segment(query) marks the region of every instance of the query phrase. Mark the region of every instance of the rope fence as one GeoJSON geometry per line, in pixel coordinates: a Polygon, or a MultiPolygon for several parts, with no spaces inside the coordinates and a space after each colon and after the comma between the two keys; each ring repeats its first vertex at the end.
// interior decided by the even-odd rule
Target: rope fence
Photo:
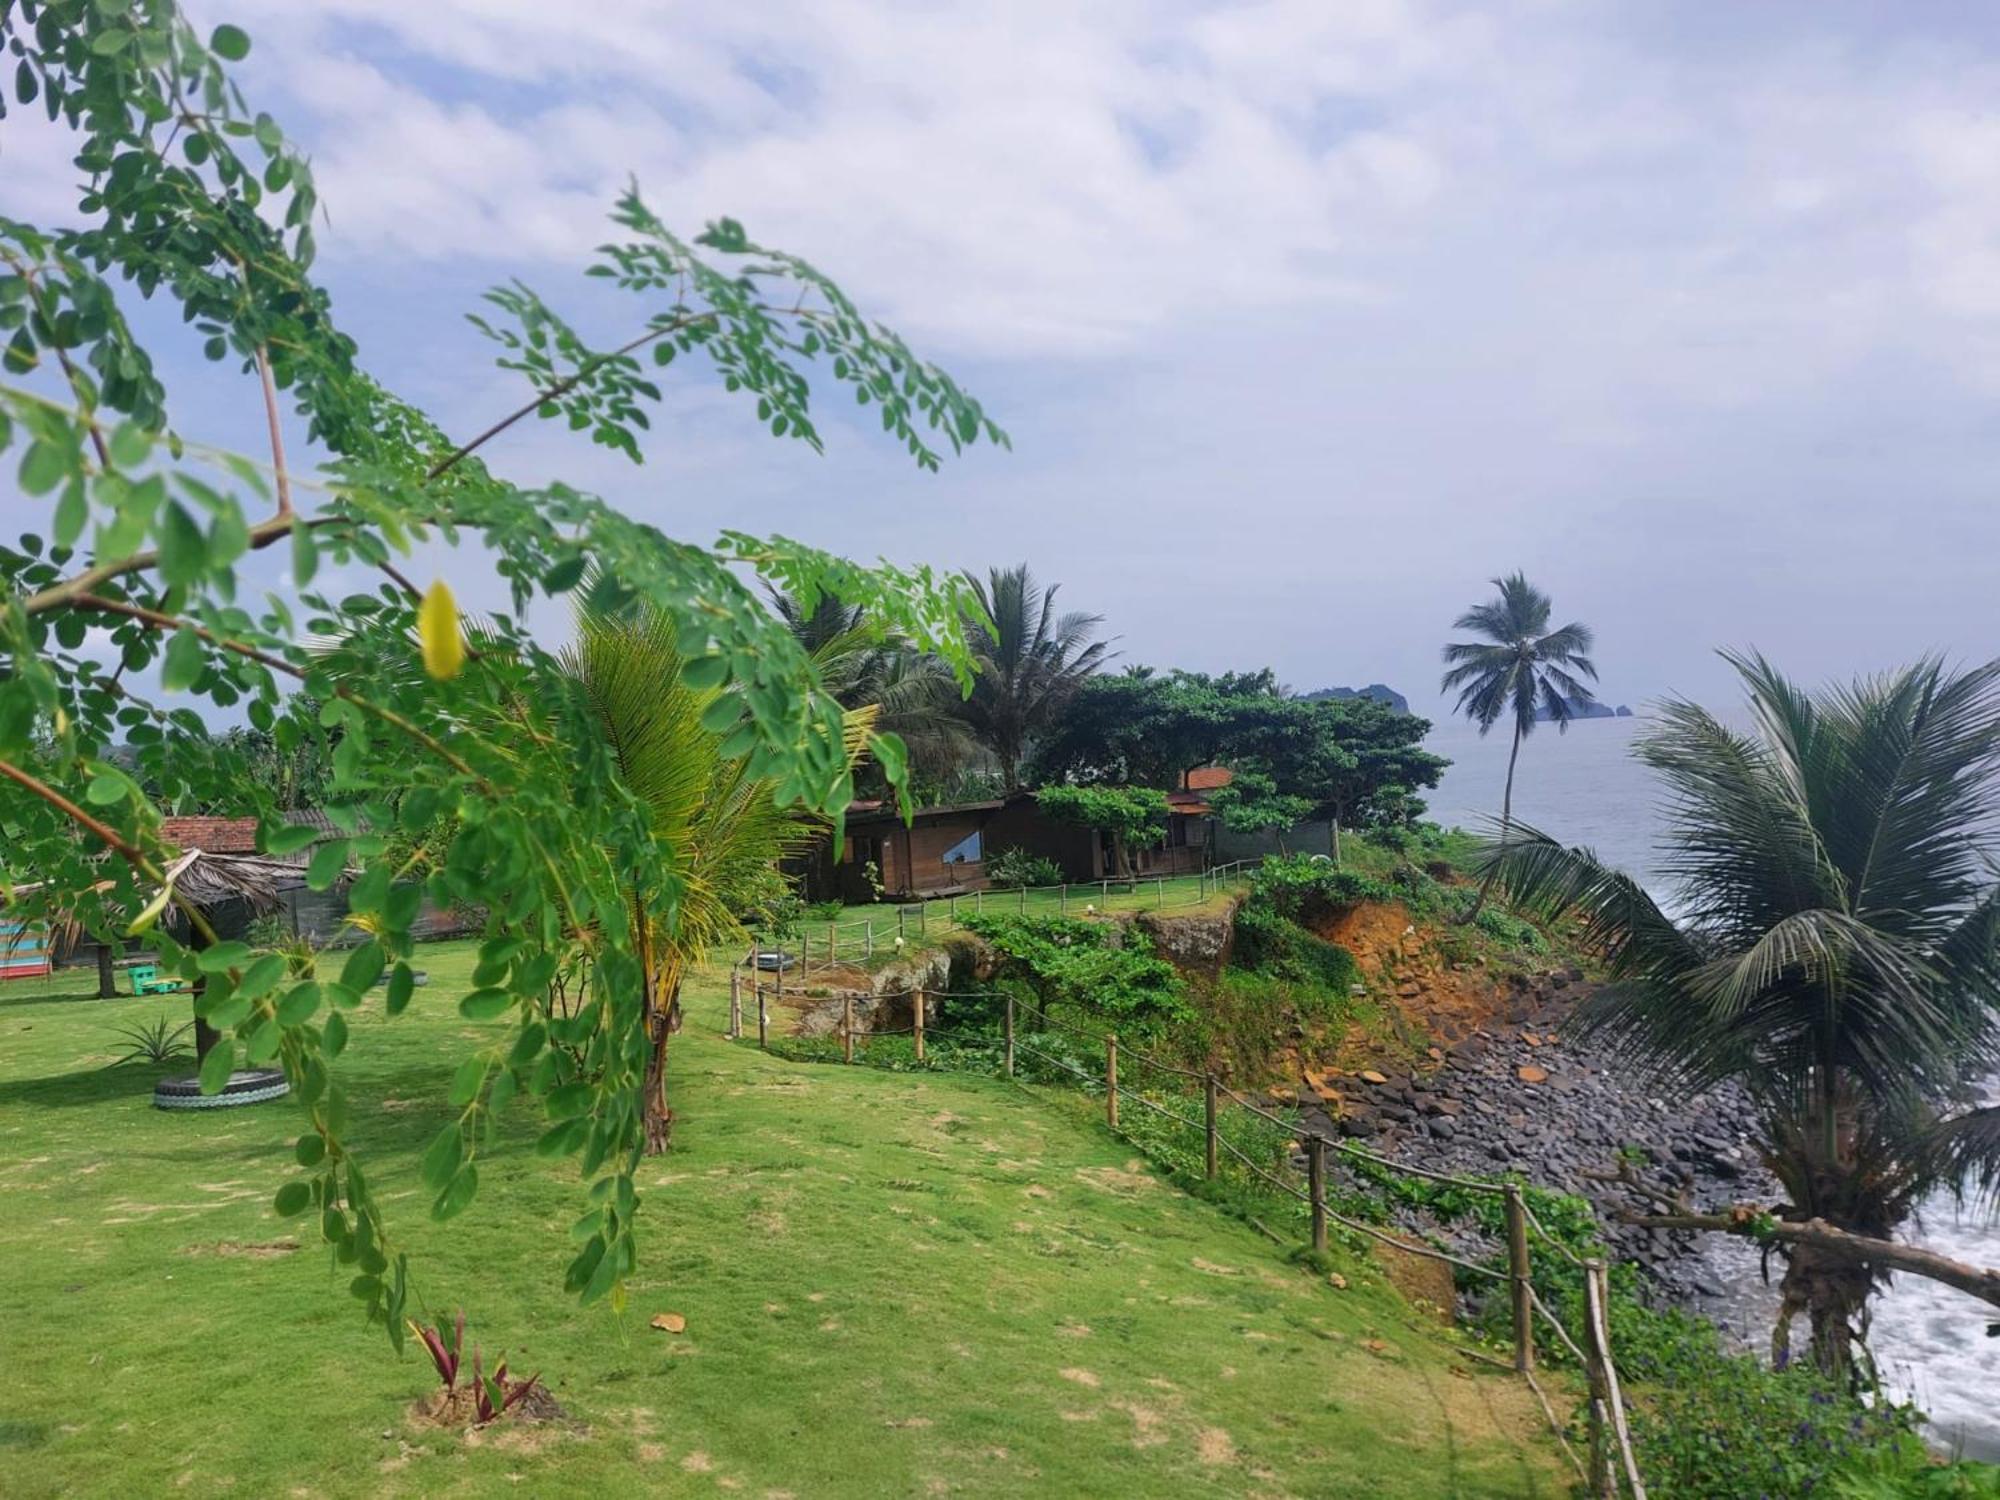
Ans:
{"type": "MultiPolygon", "coordinates": [[[[1203,1136],[1205,1178],[1217,1180],[1225,1156],[1280,1194],[1307,1207],[1314,1251],[1327,1252],[1330,1224],[1408,1255],[1427,1258],[1509,1288],[1514,1370],[1525,1378],[1547,1415],[1565,1455],[1597,1500],[1647,1500],[1634,1453],[1610,1342],[1608,1272],[1604,1260],[1579,1256],[1551,1234],[1533,1213],[1519,1183],[1491,1183],[1399,1163],[1354,1144],[1305,1133],[1306,1187],[1285,1179],[1228,1136],[1220,1127],[1222,1101],[1284,1133],[1287,1157],[1301,1135],[1298,1124],[1265,1108],[1205,1072],[1173,1064],[1128,1047],[1122,1053],[1129,1072],[1133,1064],[1200,1083],[1204,1107],[1200,1120],[1175,1110],[1119,1079],[1121,1048],[1116,1032],[1097,1032],[1058,1020],[1009,994],[912,989],[873,999],[910,1002],[911,1024],[897,1027],[855,1026],[854,995],[843,996],[837,1036],[843,1061],[852,1064],[859,1046],[882,1039],[910,1037],[917,1061],[926,1060],[926,1038],[961,1040],[988,1052],[999,1047],[1003,1077],[1017,1079],[1017,1054],[1034,1058],[1104,1097],[1106,1126],[1121,1135],[1120,1104],[1133,1105],[1203,1136]],[[1503,1200],[1507,1269],[1481,1264],[1439,1247],[1396,1235],[1335,1210],[1328,1202],[1325,1165],[1330,1155],[1358,1163],[1375,1172],[1397,1174],[1503,1200]],[[1535,1379],[1537,1316],[1585,1373],[1589,1389],[1587,1458],[1579,1461],[1547,1396],[1535,1379]],[[1584,1274],[1585,1334],[1581,1344],[1533,1288],[1530,1241],[1539,1241],[1584,1274]],[[938,1023],[930,1012],[933,1001],[974,1000],[1003,1003],[1001,1036],[938,1023]],[[1057,1033],[1103,1051],[1101,1073],[1022,1039],[1018,1022],[1025,1018],[1043,1028],[1028,1034],[1057,1033]]],[[[766,989],[761,972],[750,970],[759,1048],[769,1050],[769,1000],[783,992],[779,982],[766,989]]],[[[732,969],[728,1037],[743,1039],[745,1016],[739,964],[732,969]]]]}

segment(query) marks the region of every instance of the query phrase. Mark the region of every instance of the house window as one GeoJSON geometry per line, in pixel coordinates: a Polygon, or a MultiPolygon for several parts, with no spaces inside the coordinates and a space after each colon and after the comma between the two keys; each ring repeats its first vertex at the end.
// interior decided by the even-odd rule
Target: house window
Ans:
{"type": "Polygon", "coordinates": [[[880,840],[874,837],[860,836],[849,836],[846,847],[846,858],[848,863],[861,864],[879,861],[880,855],[880,840]]]}
{"type": "Polygon", "coordinates": [[[941,858],[943,864],[978,863],[982,858],[982,837],[980,831],[976,830],[945,850],[941,858]]]}

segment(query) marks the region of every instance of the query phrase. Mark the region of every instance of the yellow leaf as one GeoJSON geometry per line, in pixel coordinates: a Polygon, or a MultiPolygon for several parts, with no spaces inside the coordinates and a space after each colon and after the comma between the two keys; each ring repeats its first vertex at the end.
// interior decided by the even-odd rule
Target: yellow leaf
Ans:
{"type": "Polygon", "coordinates": [[[673,1334],[679,1334],[685,1330],[686,1320],[684,1316],[676,1313],[662,1313],[654,1316],[649,1322],[654,1329],[673,1334]]]}
{"type": "Polygon", "coordinates": [[[418,612],[418,625],[425,670],[434,679],[445,680],[456,676],[462,667],[465,654],[455,599],[446,583],[440,579],[434,581],[422,599],[418,612]]]}

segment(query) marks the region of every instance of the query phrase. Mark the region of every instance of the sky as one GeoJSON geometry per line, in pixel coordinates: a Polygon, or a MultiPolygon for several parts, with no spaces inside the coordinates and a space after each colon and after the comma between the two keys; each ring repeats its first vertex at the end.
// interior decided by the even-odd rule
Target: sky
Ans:
{"type": "MultiPolygon", "coordinates": [[[[768,437],[748,405],[691,376],[670,384],[642,467],[546,425],[518,428],[488,452],[501,472],[585,484],[681,537],[708,541],[721,526],[787,534],[855,556],[975,568],[1027,560],[1068,605],[1102,614],[1123,661],[1211,670],[1269,665],[1297,689],[1384,680],[1437,713],[1438,647],[1495,574],[1520,568],[1595,632],[1604,697],[1637,705],[1674,691],[1722,705],[1735,696],[1716,648],[1755,646],[1807,680],[1881,669],[1931,650],[1967,660],[2000,653],[1991,598],[2000,522],[2000,23],[1963,4],[1290,1],[1249,4],[646,3],[632,0],[194,0],[195,23],[239,22],[256,43],[238,76],[312,156],[327,211],[318,270],[372,371],[458,432],[477,431],[520,395],[465,317],[488,285],[520,277],[608,344],[646,315],[580,276],[628,177],[677,228],[730,214],[760,240],[807,256],[976,393],[1013,439],[926,473],[833,405],[825,454],[768,437]]],[[[176,424],[190,434],[254,446],[260,409],[176,331],[161,352],[176,424]]],[[[56,132],[18,114],[0,127],[0,213],[62,223],[76,197],[56,132]]]]}

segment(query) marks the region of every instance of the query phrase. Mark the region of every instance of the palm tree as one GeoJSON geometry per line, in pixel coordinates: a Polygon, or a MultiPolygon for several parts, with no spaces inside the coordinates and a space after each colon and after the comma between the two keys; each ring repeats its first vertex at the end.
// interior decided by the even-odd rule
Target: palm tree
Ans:
{"type": "MultiPolygon", "coordinates": [[[[1952,673],[1935,662],[1809,695],[1755,656],[1728,658],[1746,683],[1756,729],[1738,734],[1692,703],[1673,702],[1636,752],[1667,784],[1671,824],[1663,849],[1670,890],[1664,908],[1628,877],[1534,832],[1490,855],[1516,903],[1547,915],[1575,912],[1616,980],[1581,1012],[1580,1023],[1656,1075],[1699,1089],[1735,1079],[1761,1114],[1761,1153],[1789,1197],[1780,1216],[1884,1239],[1940,1184],[1992,1183],[2000,1158],[1996,1111],[1965,1108],[1968,1086],[2000,1057],[2000,883],[2000,662],[1952,673]]],[[[1808,1316],[1816,1362],[1839,1374],[1865,1337],[1867,1300],[1884,1269],[1813,1244],[1791,1243],[1772,1349],[1783,1359],[1796,1315],[1808,1316]]]]}
{"type": "MultiPolygon", "coordinates": [[[[1500,824],[1500,840],[1504,845],[1511,822],[1511,798],[1520,746],[1543,715],[1564,731],[1576,711],[1595,702],[1581,678],[1596,680],[1597,670],[1586,654],[1594,641],[1590,628],[1575,622],[1549,630],[1552,601],[1518,572],[1493,580],[1498,597],[1461,614],[1453,628],[1479,633],[1485,640],[1447,644],[1442,652],[1449,669],[1442,678],[1442,691],[1460,691],[1456,707],[1486,735],[1505,713],[1512,718],[1512,738],[1500,824]]],[[[1488,877],[1465,920],[1475,919],[1491,888],[1488,877]]]]}
{"type": "Polygon", "coordinates": [[[803,608],[796,597],[773,584],[769,590],[772,607],[816,664],[828,691],[848,710],[874,709],[874,730],[898,735],[904,743],[915,783],[932,786],[950,779],[975,748],[966,727],[955,711],[961,695],[956,676],[943,660],[878,627],[861,607],[823,594],[810,612],[803,608]]]}
{"type": "Polygon", "coordinates": [[[959,715],[977,740],[996,757],[1005,791],[1018,790],[1022,763],[1035,738],[1046,731],[1081,684],[1111,659],[1109,643],[1092,639],[1103,617],[1080,612],[1055,613],[1058,585],[1040,586],[1025,563],[1012,568],[991,568],[986,580],[968,577],[988,620],[967,622],[967,636],[977,669],[971,693],[956,706],[959,715]]]}
{"type": "Polygon", "coordinates": [[[722,737],[703,726],[701,715],[720,689],[694,689],[684,678],[675,622],[654,609],[612,612],[586,604],[578,612],[576,641],[563,655],[563,665],[585,695],[623,784],[643,806],[678,893],[671,920],[647,923],[640,935],[652,1053],[644,1083],[648,1151],[665,1150],[673,1118],[665,1093],[668,1038],[677,1027],[680,989],[690,969],[719,944],[749,940],[739,915],[769,893],[779,860],[806,847],[820,830],[814,822],[779,805],[770,781],[750,775],[748,759],[723,755],[722,737]]]}

